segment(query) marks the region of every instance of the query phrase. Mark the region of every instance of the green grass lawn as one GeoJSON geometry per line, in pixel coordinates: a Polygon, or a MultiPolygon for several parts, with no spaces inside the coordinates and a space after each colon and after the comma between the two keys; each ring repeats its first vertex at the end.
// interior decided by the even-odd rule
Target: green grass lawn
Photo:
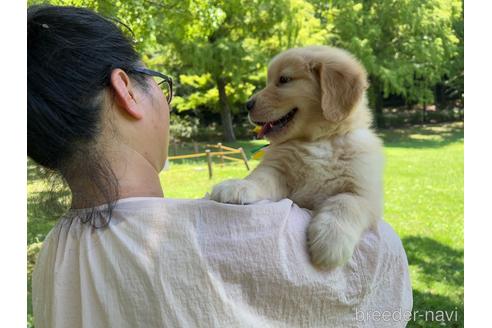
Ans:
{"type": "Polygon", "coordinates": [[[464,291],[464,223],[463,219],[464,207],[463,189],[464,181],[464,150],[462,125],[453,124],[403,131],[393,131],[384,133],[386,155],[385,186],[385,219],[393,226],[400,236],[408,256],[414,296],[414,311],[458,311],[458,321],[445,323],[425,321],[421,318],[409,323],[408,327],[463,327],[464,291]]]}
{"type": "MultiPolygon", "coordinates": [[[[386,165],[385,174],[385,219],[395,228],[403,242],[408,257],[414,295],[414,311],[420,311],[407,327],[463,327],[463,297],[464,293],[463,280],[464,276],[463,257],[464,238],[463,233],[463,182],[464,156],[463,123],[453,123],[384,131],[380,133],[385,142],[386,165]],[[440,322],[439,311],[457,311],[458,321],[440,322]],[[433,321],[429,312],[425,321],[425,311],[432,311],[437,315],[433,321]]],[[[213,166],[214,177],[209,180],[207,165],[204,160],[172,161],[170,170],[163,172],[160,176],[166,198],[201,198],[215,184],[225,179],[234,178],[241,178],[249,174],[242,163],[227,163],[223,166],[216,160],[213,166]]],[[[37,169],[29,162],[28,171],[28,215],[29,273],[31,272],[35,256],[42,240],[56,221],[53,213],[58,212],[44,207],[42,200],[49,195],[46,191],[46,185],[37,173],[37,169]]],[[[240,141],[229,146],[244,148],[249,156],[254,148],[266,143],[263,141],[240,141]]],[[[50,194],[58,197],[67,197],[65,190],[56,190],[50,194]]],[[[253,169],[259,161],[249,161],[253,169]]],[[[29,312],[31,314],[30,299],[28,294],[29,312]]],[[[30,292],[30,281],[28,287],[30,292]]]]}

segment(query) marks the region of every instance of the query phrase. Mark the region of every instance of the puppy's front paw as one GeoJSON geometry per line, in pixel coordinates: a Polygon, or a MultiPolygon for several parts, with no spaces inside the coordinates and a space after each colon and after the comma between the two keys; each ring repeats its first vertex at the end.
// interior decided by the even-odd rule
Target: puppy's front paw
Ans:
{"type": "Polygon", "coordinates": [[[308,246],[312,263],[321,269],[331,269],[345,264],[352,256],[355,247],[358,241],[358,237],[349,229],[343,229],[333,216],[327,213],[320,213],[313,218],[307,230],[308,238],[308,246]]]}
{"type": "Polygon", "coordinates": [[[258,189],[255,183],[247,180],[227,180],[215,186],[214,187],[209,197],[213,200],[224,203],[241,204],[249,204],[254,202],[260,200],[258,189]]]}

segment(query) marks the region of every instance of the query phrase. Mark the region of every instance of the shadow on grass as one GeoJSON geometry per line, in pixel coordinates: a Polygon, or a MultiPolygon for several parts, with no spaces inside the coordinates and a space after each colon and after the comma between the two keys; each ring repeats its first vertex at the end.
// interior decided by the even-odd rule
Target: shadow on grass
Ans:
{"type": "Polygon", "coordinates": [[[36,182],[36,181],[45,179],[46,175],[41,168],[30,159],[28,159],[27,164],[27,179],[29,183],[36,182]]]}
{"type": "Polygon", "coordinates": [[[464,328],[464,312],[463,303],[460,304],[445,296],[428,292],[422,292],[414,290],[413,295],[414,302],[413,309],[413,317],[407,325],[408,328],[417,327],[434,328],[443,327],[464,328]]]}
{"type": "MultiPolygon", "coordinates": [[[[58,185],[58,186],[48,187],[48,190],[29,193],[28,197],[27,208],[28,223],[27,236],[28,249],[27,256],[27,315],[29,323],[28,327],[32,326],[32,297],[31,299],[32,283],[31,278],[37,256],[41,246],[41,242],[45,239],[47,234],[55,225],[59,218],[67,210],[67,199],[69,199],[70,194],[69,190],[58,185]]],[[[28,177],[31,181],[42,180],[43,176],[38,174],[38,168],[34,166],[28,166],[28,177]]]]}
{"type": "MultiPolygon", "coordinates": [[[[417,267],[420,276],[419,281],[444,284],[451,290],[462,289],[464,284],[464,272],[463,251],[454,249],[435,240],[427,237],[411,236],[402,239],[408,258],[409,264],[417,267]]],[[[463,313],[464,308],[463,295],[461,295],[460,300],[452,299],[443,295],[439,292],[433,292],[432,288],[424,291],[414,289],[413,293],[414,299],[413,312],[418,311],[419,315],[415,315],[415,321],[410,322],[408,327],[443,327],[443,322],[437,320],[438,311],[446,311],[450,318],[445,324],[446,327],[463,327],[464,318],[463,313]],[[433,314],[435,316],[434,320],[431,320],[433,314]],[[427,310],[427,321],[425,316],[427,310]]]]}
{"type": "Polygon", "coordinates": [[[28,225],[27,238],[28,245],[36,242],[43,241],[47,234],[56,223],[59,218],[68,210],[68,203],[71,195],[68,189],[62,188],[53,188],[53,190],[34,192],[29,195],[27,206],[28,225]]]}
{"type": "Polygon", "coordinates": [[[413,236],[403,238],[403,244],[407,253],[409,264],[416,265],[421,269],[421,273],[427,276],[427,278],[443,282],[450,285],[457,286],[463,286],[464,273],[463,264],[464,251],[460,250],[456,250],[433,239],[426,237],[413,236]]]}
{"type": "Polygon", "coordinates": [[[425,125],[399,129],[391,129],[378,131],[378,135],[384,140],[385,147],[418,148],[433,148],[442,147],[451,144],[451,143],[462,142],[464,138],[464,122],[455,122],[447,124],[425,125]]]}

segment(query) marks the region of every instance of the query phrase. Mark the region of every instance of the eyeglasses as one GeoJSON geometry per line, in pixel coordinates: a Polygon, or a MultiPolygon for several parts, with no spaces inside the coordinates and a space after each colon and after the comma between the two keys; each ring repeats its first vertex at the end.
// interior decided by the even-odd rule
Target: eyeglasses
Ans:
{"type": "Polygon", "coordinates": [[[157,83],[163,91],[166,97],[168,104],[170,104],[172,100],[173,96],[173,83],[171,78],[159,72],[151,70],[144,68],[135,68],[131,70],[131,71],[155,77],[159,79],[163,79],[161,81],[157,81],[157,83]]]}

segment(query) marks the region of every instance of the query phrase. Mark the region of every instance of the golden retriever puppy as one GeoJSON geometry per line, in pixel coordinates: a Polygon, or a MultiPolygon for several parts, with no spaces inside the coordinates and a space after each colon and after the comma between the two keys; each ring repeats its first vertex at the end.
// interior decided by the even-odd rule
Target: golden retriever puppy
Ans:
{"type": "Polygon", "coordinates": [[[209,198],[220,202],[246,204],[264,199],[277,200],[289,198],[302,207],[313,210],[313,216],[307,231],[308,246],[312,261],[318,268],[327,269],[342,265],[350,259],[362,233],[382,216],[382,174],[383,164],[382,143],[371,129],[372,116],[366,102],[367,74],[361,64],[349,53],[341,49],[324,46],[313,46],[288,50],[274,57],[268,68],[267,85],[246,103],[251,121],[262,128],[258,136],[265,136],[271,143],[258,167],[245,180],[227,180],[215,186],[209,198]]]}

